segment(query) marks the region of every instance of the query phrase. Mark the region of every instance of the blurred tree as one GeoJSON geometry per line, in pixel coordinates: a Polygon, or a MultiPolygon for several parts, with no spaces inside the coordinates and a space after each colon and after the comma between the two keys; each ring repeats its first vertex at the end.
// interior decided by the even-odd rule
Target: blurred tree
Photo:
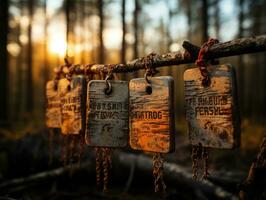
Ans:
{"type": "MultiPolygon", "coordinates": [[[[265,53],[259,53],[261,54],[250,55],[252,62],[253,67],[250,67],[249,76],[251,84],[250,83],[250,88],[249,103],[253,106],[249,107],[249,108],[250,115],[259,119],[265,116],[265,110],[260,108],[266,107],[265,106],[265,102],[263,100],[264,93],[266,89],[262,86],[264,81],[265,69],[265,62],[263,66],[264,57],[266,56],[265,53]]],[[[250,1],[249,4],[249,8],[253,8],[249,10],[250,14],[250,18],[252,22],[251,27],[251,35],[256,35],[265,34],[264,30],[265,24],[264,26],[265,20],[265,7],[266,1],[264,0],[260,0],[262,1],[250,1]],[[264,19],[263,17],[264,14],[264,19]]]]}
{"type": "Polygon", "coordinates": [[[220,11],[219,0],[216,0],[212,3],[214,3],[214,21],[215,19],[214,24],[215,32],[215,36],[218,40],[220,37],[220,23],[221,25],[220,18],[220,11]]]}
{"type": "MultiPolygon", "coordinates": [[[[244,13],[244,0],[238,0],[238,10],[239,8],[238,17],[238,32],[237,36],[238,38],[242,38],[243,36],[243,31],[244,13]]],[[[242,70],[238,69],[238,76],[239,84],[239,88],[244,88],[245,67],[243,60],[243,57],[245,56],[239,56],[238,59],[238,66],[240,66],[242,70]]],[[[240,99],[239,97],[240,108],[243,110],[244,108],[244,113],[246,113],[245,102],[244,104],[245,98],[245,90],[241,89],[237,92],[239,92],[240,99]]]]}
{"type": "Polygon", "coordinates": [[[33,14],[34,0],[28,0],[28,15],[29,21],[27,35],[28,33],[28,43],[27,60],[27,64],[28,66],[27,71],[27,75],[26,86],[27,92],[26,96],[27,96],[26,106],[26,110],[28,113],[32,113],[34,107],[33,94],[33,82],[32,77],[33,79],[32,68],[32,50],[33,46],[32,41],[32,32],[33,14]]]}
{"type": "Polygon", "coordinates": [[[43,66],[44,82],[44,89],[47,81],[48,81],[49,77],[49,66],[48,57],[47,53],[48,54],[47,44],[48,36],[47,38],[48,34],[48,27],[47,10],[47,0],[44,0],[43,6],[44,16],[43,15],[44,19],[44,49],[43,48],[44,55],[43,59],[44,61],[43,66]]]}
{"type": "MultiPolygon", "coordinates": [[[[23,60],[25,53],[24,55],[23,47],[24,47],[20,40],[21,30],[21,24],[18,24],[17,37],[17,42],[21,49],[21,51],[18,56],[16,62],[17,66],[16,67],[16,87],[15,102],[15,106],[14,113],[15,111],[15,116],[14,120],[19,121],[22,113],[24,105],[22,100],[24,95],[23,94],[23,85],[24,87],[23,80],[23,68],[24,60],[23,60]]],[[[24,2],[22,1],[21,0],[18,4],[18,8],[20,11],[20,17],[24,16],[23,15],[23,12],[24,2]]]]}
{"type": "Polygon", "coordinates": [[[134,49],[133,54],[134,59],[137,58],[138,58],[139,54],[138,50],[139,40],[138,34],[139,32],[139,14],[141,7],[140,9],[139,1],[137,0],[135,0],[134,18],[134,37],[135,39],[133,49],[134,49]]]}
{"type": "Polygon", "coordinates": [[[201,12],[202,16],[202,43],[207,41],[209,37],[208,32],[208,0],[202,0],[202,14],[201,12]]]}
{"type": "Polygon", "coordinates": [[[98,60],[99,63],[104,63],[105,61],[105,51],[103,39],[104,23],[104,17],[103,12],[104,4],[103,0],[98,0],[97,3],[98,1],[97,7],[98,5],[98,13],[100,21],[99,24],[99,31],[98,35],[99,43],[98,60]]]}
{"type": "Polygon", "coordinates": [[[70,14],[71,4],[71,0],[65,0],[64,5],[65,3],[65,9],[66,25],[66,38],[67,44],[66,53],[65,53],[67,57],[69,52],[70,36],[70,14]]]}
{"type": "Polygon", "coordinates": [[[122,25],[122,41],[121,54],[120,52],[121,56],[121,63],[125,63],[126,61],[126,51],[127,47],[125,37],[127,31],[126,28],[126,22],[125,18],[126,8],[126,0],[121,0],[122,6],[121,5],[122,9],[121,13],[122,25]]]}
{"type": "Polygon", "coordinates": [[[188,29],[187,36],[189,41],[190,40],[191,42],[192,38],[192,14],[191,10],[192,12],[191,4],[191,0],[186,0],[184,1],[186,6],[185,5],[186,9],[186,15],[187,19],[188,29]]]}
{"type": "Polygon", "coordinates": [[[9,16],[8,12],[9,2],[8,0],[3,0],[1,1],[0,12],[0,62],[0,90],[1,94],[0,103],[0,123],[2,123],[6,124],[8,119],[8,100],[9,102],[8,95],[8,55],[7,51],[8,31],[8,22],[9,16]]]}

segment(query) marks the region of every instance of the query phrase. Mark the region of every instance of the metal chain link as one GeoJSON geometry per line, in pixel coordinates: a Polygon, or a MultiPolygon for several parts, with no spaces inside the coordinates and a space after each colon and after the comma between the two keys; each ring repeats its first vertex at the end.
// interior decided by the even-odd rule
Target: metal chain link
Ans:
{"type": "Polygon", "coordinates": [[[103,191],[106,192],[108,191],[109,176],[111,164],[111,149],[109,148],[102,148],[103,152],[103,173],[104,177],[102,178],[104,178],[103,183],[103,191]]]}
{"type": "Polygon", "coordinates": [[[192,145],[192,152],[191,156],[192,162],[192,176],[193,180],[197,180],[198,172],[198,157],[197,150],[198,152],[198,147],[194,145],[192,145]]]}
{"type": "Polygon", "coordinates": [[[161,188],[165,193],[166,187],[166,186],[164,182],[163,175],[163,168],[164,160],[161,154],[159,153],[155,153],[153,157],[153,168],[154,184],[154,188],[155,192],[159,192],[161,188]]]}
{"type": "Polygon", "coordinates": [[[199,169],[200,169],[201,172],[201,169],[203,168],[199,168],[201,163],[203,159],[203,149],[205,148],[203,148],[201,143],[197,145],[193,145],[192,148],[192,177],[195,180],[200,180],[197,178],[201,177],[199,175],[200,173],[199,174],[199,169]]]}
{"type": "Polygon", "coordinates": [[[102,161],[102,155],[101,148],[99,147],[95,147],[96,159],[96,183],[97,189],[99,189],[101,184],[101,173],[102,169],[101,171],[102,161]]]}
{"type": "Polygon", "coordinates": [[[208,163],[209,155],[208,150],[205,146],[202,151],[202,157],[204,164],[204,171],[202,179],[207,179],[209,174],[208,171],[208,163]]]}

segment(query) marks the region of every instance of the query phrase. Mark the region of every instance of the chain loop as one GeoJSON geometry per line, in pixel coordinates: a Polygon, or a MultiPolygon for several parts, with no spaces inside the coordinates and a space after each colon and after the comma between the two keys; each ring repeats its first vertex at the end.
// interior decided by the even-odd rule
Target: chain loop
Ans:
{"type": "Polygon", "coordinates": [[[210,78],[208,74],[207,65],[206,56],[208,53],[209,48],[215,44],[219,43],[219,40],[211,38],[209,40],[202,45],[198,55],[198,59],[196,61],[196,65],[198,65],[202,76],[203,76],[202,84],[204,87],[209,86],[211,82],[210,78]]]}

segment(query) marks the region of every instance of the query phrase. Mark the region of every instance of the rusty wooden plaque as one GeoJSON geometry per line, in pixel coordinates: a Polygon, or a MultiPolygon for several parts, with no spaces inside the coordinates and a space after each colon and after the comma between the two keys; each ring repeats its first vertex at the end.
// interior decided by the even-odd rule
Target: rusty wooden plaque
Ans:
{"type": "Polygon", "coordinates": [[[236,97],[237,93],[236,89],[235,70],[229,65],[219,65],[217,66],[209,66],[208,69],[211,82],[210,86],[203,87],[202,82],[202,77],[198,68],[189,69],[185,71],[184,76],[186,111],[186,117],[189,127],[189,137],[192,144],[195,145],[202,144],[203,147],[224,148],[229,149],[240,145],[240,122],[237,101],[236,97]]]}
{"type": "Polygon", "coordinates": [[[77,134],[84,133],[85,127],[86,99],[86,82],[84,77],[80,75],[72,78],[71,82],[66,79],[61,79],[59,82],[59,91],[61,106],[62,119],[61,124],[61,133],[64,134],[77,134]]]}
{"type": "Polygon", "coordinates": [[[129,84],[129,90],[130,96],[129,100],[130,110],[130,144],[133,149],[154,152],[162,153],[166,153],[170,152],[174,150],[174,115],[173,98],[174,100],[173,86],[174,82],[172,77],[168,76],[163,76],[157,77],[150,78],[152,91],[150,95],[145,91],[148,85],[145,79],[143,78],[132,79],[129,84]]]}
{"type": "Polygon", "coordinates": [[[93,80],[88,83],[87,94],[87,117],[86,138],[85,136],[86,142],[89,146],[108,147],[123,147],[127,146],[128,142],[128,83],[125,81],[119,81],[115,80],[110,82],[112,86],[112,92],[107,96],[104,91],[106,87],[106,82],[103,80],[93,80]]]}
{"type": "Polygon", "coordinates": [[[46,85],[46,107],[46,126],[49,128],[60,128],[61,126],[61,108],[60,99],[58,91],[57,86],[55,88],[55,82],[53,81],[48,81],[46,85]]]}

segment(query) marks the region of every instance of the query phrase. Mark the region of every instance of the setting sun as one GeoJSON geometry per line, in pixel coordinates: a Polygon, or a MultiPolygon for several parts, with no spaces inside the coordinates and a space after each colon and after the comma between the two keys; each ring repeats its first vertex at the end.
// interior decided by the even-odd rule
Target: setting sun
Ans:
{"type": "Polygon", "coordinates": [[[48,43],[49,50],[51,53],[56,54],[63,57],[65,54],[67,46],[67,44],[64,38],[63,37],[53,36],[49,39],[49,45],[48,43]]]}

